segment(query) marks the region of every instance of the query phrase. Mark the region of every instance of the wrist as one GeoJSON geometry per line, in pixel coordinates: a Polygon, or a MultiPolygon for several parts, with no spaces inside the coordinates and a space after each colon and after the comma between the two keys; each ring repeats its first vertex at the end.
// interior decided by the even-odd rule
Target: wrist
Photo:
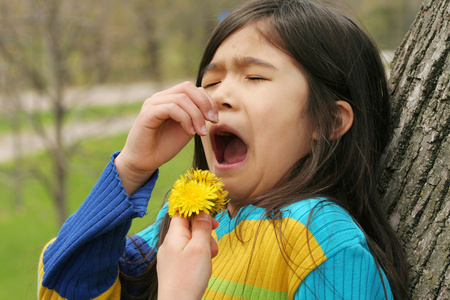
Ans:
{"type": "Polygon", "coordinates": [[[135,168],[124,159],[121,152],[114,160],[114,162],[118,176],[121,180],[126,193],[131,196],[140,188],[144,185],[156,170],[145,171],[135,168]]]}

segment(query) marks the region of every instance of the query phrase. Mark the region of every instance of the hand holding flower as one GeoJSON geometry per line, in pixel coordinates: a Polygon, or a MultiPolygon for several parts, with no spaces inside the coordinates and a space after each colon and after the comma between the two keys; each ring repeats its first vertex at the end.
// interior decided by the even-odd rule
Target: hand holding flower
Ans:
{"type": "Polygon", "coordinates": [[[208,171],[191,169],[175,183],[171,191],[168,214],[172,217],[169,229],[162,244],[158,250],[157,259],[158,287],[158,299],[200,299],[206,289],[212,270],[212,264],[211,259],[218,254],[218,245],[211,235],[212,231],[218,227],[219,222],[210,216],[224,209],[228,192],[223,190],[223,183],[213,174],[208,171]]]}
{"type": "Polygon", "coordinates": [[[211,259],[217,255],[218,251],[218,247],[216,242],[211,236],[212,230],[218,227],[219,223],[209,215],[204,212],[201,212],[192,218],[192,228],[189,219],[181,217],[177,214],[172,217],[171,223],[167,234],[163,243],[158,250],[157,259],[158,289],[158,299],[162,299],[166,300],[171,299],[193,299],[197,300],[201,298],[206,288],[211,275],[212,267],[211,259]]]}

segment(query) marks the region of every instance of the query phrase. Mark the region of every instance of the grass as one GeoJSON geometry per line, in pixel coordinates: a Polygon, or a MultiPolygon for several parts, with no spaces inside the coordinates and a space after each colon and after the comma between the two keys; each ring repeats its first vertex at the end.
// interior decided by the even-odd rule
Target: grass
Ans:
{"type": "MultiPolygon", "coordinates": [[[[12,200],[13,193],[9,180],[0,180],[0,234],[2,241],[0,248],[1,265],[0,272],[0,299],[36,299],[36,286],[37,264],[42,246],[49,240],[56,235],[59,229],[57,224],[55,210],[48,194],[36,178],[30,176],[24,180],[23,196],[24,204],[22,209],[13,209],[12,200]]],[[[68,181],[68,193],[69,209],[71,213],[75,211],[87,195],[108,161],[111,153],[121,148],[127,136],[121,135],[109,138],[84,141],[79,145],[77,153],[71,158],[71,169],[68,181]]],[[[177,156],[161,168],[159,178],[149,204],[148,215],[141,219],[135,219],[130,233],[134,233],[142,229],[153,221],[165,195],[177,178],[189,168],[193,152],[192,142],[177,156]]],[[[27,158],[27,165],[38,163],[47,173],[51,172],[48,158],[42,154],[27,158]]],[[[12,172],[13,166],[9,164],[0,165],[0,170],[4,175],[12,172]]]]}

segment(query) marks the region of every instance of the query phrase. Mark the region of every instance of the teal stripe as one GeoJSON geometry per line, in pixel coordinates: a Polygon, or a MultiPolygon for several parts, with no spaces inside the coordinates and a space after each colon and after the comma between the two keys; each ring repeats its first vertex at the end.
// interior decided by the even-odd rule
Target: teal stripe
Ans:
{"type": "Polygon", "coordinates": [[[230,281],[214,277],[211,277],[208,285],[208,289],[214,292],[218,292],[223,294],[244,299],[278,299],[282,300],[284,299],[288,299],[288,293],[284,291],[273,291],[259,287],[244,284],[230,281]]]}
{"type": "MultiPolygon", "coordinates": [[[[251,205],[242,207],[239,213],[244,219],[238,217],[230,219],[228,211],[217,214],[215,218],[219,221],[220,227],[215,230],[219,241],[224,235],[231,233],[239,224],[238,221],[264,220],[268,220],[265,216],[265,209],[263,208],[251,205]]],[[[306,226],[311,210],[320,202],[327,199],[325,198],[310,198],[312,199],[303,200],[296,202],[282,209],[283,218],[290,218],[296,220],[306,226]]],[[[338,205],[332,205],[336,207],[338,205]]]]}

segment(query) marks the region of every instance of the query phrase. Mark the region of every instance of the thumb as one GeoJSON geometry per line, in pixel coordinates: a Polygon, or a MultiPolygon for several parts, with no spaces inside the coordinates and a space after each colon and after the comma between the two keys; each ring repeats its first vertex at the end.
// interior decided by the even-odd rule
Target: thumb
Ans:
{"type": "Polygon", "coordinates": [[[195,240],[202,241],[206,241],[209,243],[212,231],[213,224],[212,223],[212,217],[208,214],[202,211],[200,213],[193,218],[192,225],[192,239],[195,240]]]}

